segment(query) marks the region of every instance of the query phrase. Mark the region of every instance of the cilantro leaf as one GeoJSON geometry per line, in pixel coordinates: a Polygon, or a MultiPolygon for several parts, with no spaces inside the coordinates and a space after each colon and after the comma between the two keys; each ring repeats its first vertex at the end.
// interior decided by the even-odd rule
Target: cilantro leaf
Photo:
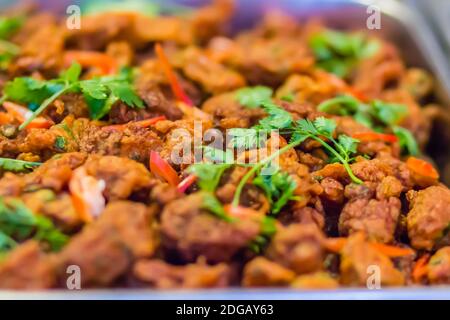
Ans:
{"type": "Polygon", "coordinates": [[[131,107],[143,108],[144,104],[142,100],[138,97],[134,90],[134,89],[130,83],[123,79],[116,79],[118,80],[105,82],[106,87],[110,90],[111,94],[126,104],[131,107]]]}
{"type": "Polygon", "coordinates": [[[286,173],[277,168],[274,174],[266,175],[259,174],[253,179],[253,184],[261,188],[265,193],[271,204],[271,210],[273,214],[279,213],[283,207],[287,204],[289,200],[293,199],[293,195],[295,190],[297,186],[294,180],[286,173]]]}
{"type": "Polygon", "coordinates": [[[79,85],[81,90],[85,96],[91,98],[91,99],[102,100],[106,99],[108,97],[107,93],[107,89],[106,86],[97,80],[96,80],[90,79],[92,80],[88,80],[82,81],[79,85]]]}
{"type": "Polygon", "coordinates": [[[43,81],[41,81],[28,77],[18,77],[13,80],[6,83],[3,92],[8,99],[24,103],[30,103],[41,104],[44,100],[48,98],[54,93],[61,89],[63,85],[54,84],[43,81]]]}
{"type": "Polygon", "coordinates": [[[231,167],[231,164],[215,164],[199,163],[195,163],[187,168],[187,172],[193,174],[197,177],[197,183],[200,188],[205,191],[214,192],[218,185],[221,177],[225,171],[227,169],[231,167]]]}
{"type": "Polygon", "coordinates": [[[319,111],[342,116],[351,115],[357,112],[360,108],[360,102],[352,96],[345,95],[337,96],[337,97],[326,100],[319,104],[317,108],[319,111]]]}
{"type": "Polygon", "coordinates": [[[235,148],[242,149],[242,148],[246,149],[250,149],[261,146],[263,141],[265,138],[264,133],[252,128],[249,129],[245,128],[233,128],[226,131],[231,137],[230,141],[230,145],[235,148]]]}
{"type": "Polygon", "coordinates": [[[408,110],[405,105],[399,104],[388,103],[378,100],[372,101],[372,105],[374,112],[374,117],[381,122],[386,125],[395,125],[408,114],[408,110]]]}
{"type": "Polygon", "coordinates": [[[41,216],[35,216],[35,224],[36,232],[34,236],[34,239],[48,243],[53,251],[58,251],[69,241],[69,237],[61,232],[53,225],[52,221],[45,217],[41,216]]]}
{"type": "Polygon", "coordinates": [[[416,156],[420,154],[420,150],[418,146],[417,142],[413,135],[408,129],[398,126],[393,126],[392,129],[394,133],[398,138],[401,149],[406,151],[408,155],[416,156]]]}
{"type": "Polygon", "coordinates": [[[328,136],[332,136],[333,133],[336,128],[336,122],[330,119],[328,119],[324,117],[319,117],[314,120],[314,125],[318,133],[321,134],[328,136]]]}
{"type": "Polygon", "coordinates": [[[260,233],[249,245],[250,250],[257,254],[261,253],[268,244],[271,237],[275,234],[277,229],[276,226],[276,219],[270,216],[266,216],[262,219],[260,229],[260,233]]]}
{"type": "Polygon", "coordinates": [[[209,146],[205,146],[204,148],[203,146],[204,152],[204,157],[205,157],[209,160],[213,161],[215,163],[233,163],[234,161],[234,157],[233,152],[229,149],[225,149],[225,151],[209,146]]]}
{"type": "Polygon", "coordinates": [[[0,196],[0,233],[3,238],[3,242],[7,242],[7,244],[12,245],[11,241],[6,241],[8,236],[13,241],[22,241],[28,238],[32,237],[37,240],[45,242],[49,244],[52,250],[58,251],[68,240],[68,237],[55,228],[52,222],[48,218],[41,216],[36,216],[27,208],[23,202],[18,199],[5,199],[0,196]]]}
{"type": "Polygon", "coordinates": [[[17,242],[15,241],[10,237],[4,233],[0,231],[0,254],[2,254],[11,250],[15,247],[17,246],[17,242]]]}
{"type": "Polygon", "coordinates": [[[262,102],[268,101],[272,98],[273,91],[271,88],[264,86],[257,86],[253,87],[247,87],[237,90],[235,96],[238,102],[242,105],[248,108],[252,109],[256,108],[260,106],[262,102]]]}
{"type": "Polygon", "coordinates": [[[7,158],[0,158],[0,168],[6,171],[17,172],[26,172],[33,169],[34,168],[41,165],[41,163],[37,162],[32,162],[26,161],[7,158]]]}
{"type": "Polygon", "coordinates": [[[113,104],[119,100],[131,107],[144,108],[144,103],[136,94],[130,82],[129,75],[123,73],[113,77],[106,77],[80,81],[79,86],[83,94],[88,105],[91,118],[97,120],[108,114],[113,104]]]}
{"type": "Polygon", "coordinates": [[[294,102],[295,98],[295,97],[294,93],[290,92],[292,93],[289,93],[285,95],[284,94],[281,98],[281,100],[289,102],[294,102]]]}
{"type": "Polygon", "coordinates": [[[321,68],[327,71],[335,74],[340,77],[345,77],[349,75],[356,64],[362,59],[373,56],[379,49],[379,45],[378,41],[368,39],[363,35],[359,33],[355,34],[351,34],[330,30],[324,30],[313,35],[309,41],[310,46],[317,60],[317,65],[321,68]]]}
{"type": "Polygon", "coordinates": [[[301,143],[305,138],[310,138],[320,143],[330,155],[332,162],[337,161],[341,162],[352,180],[352,181],[359,184],[363,182],[353,174],[349,164],[352,160],[352,154],[356,152],[357,143],[358,141],[349,137],[340,135],[337,141],[333,138],[333,133],[336,127],[336,124],[333,120],[322,117],[318,117],[312,122],[306,119],[299,120],[295,129],[293,137],[297,137],[301,140],[293,140],[292,138],[290,143],[301,143]],[[330,144],[320,137],[323,136],[330,140],[330,144]]]}
{"type": "Polygon", "coordinates": [[[61,72],[58,78],[47,81],[41,81],[28,77],[19,77],[7,83],[3,91],[3,100],[8,99],[15,101],[39,106],[33,110],[33,115],[20,125],[20,129],[23,129],[61,95],[67,92],[82,93],[88,105],[90,116],[96,120],[101,118],[107,114],[110,110],[112,105],[119,100],[131,107],[144,108],[144,103],[135,92],[132,83],[132,73],[126,70],[122,71],[117,75],[101,77],[87,80],[80,80],[81,66],[77,63],[73,63],[68,69],[61,72]]]}
{"type": "Polygon", "coordinates": [[[255,128],[269,131],[275,129],[277,130],[282,129],[289,128],[293,120],[291,114],[277,105],[271,102],[266,101],[262,103],[262,108],[267,112],[269,116],[262,119],[259,123],[255,128]]]}
{"type": "Polygon", "coordinates": [[[82,68],[81,70],[81,65],[77,63],[73,63],[68,69],[62,71],[60,74],[59,78],[63,81],[69,83],[74,83],[78,81],[81,74],[82,68]]]}
{"type": "Polygon", "coordinates": [[[347,154],[353,154],[357,152],[357,146],[359,142],[359,140],[353,138],[343,134],[342,134],[338,136],[338,141],[340,145],[343,149],[343,152],[347,154]]]}
{"type": "Polygon", "coordinates": [[[297,120],[298,132],[302,133],[313,134],[318,135],[319,133],[315,126],[310,120],[306,119],[302,119],[298,121],[297,120]]]}
{"type": "Polygon", "coordinates": [[[332,114],[353,116],[356,121],[375,131],[392,131],[398,136],[403,153],[413,155],[419,154],[419,148],[415,139],[411,132],[404,128],[402,128],[397,125],[408,113],[408,109],[405,105],[375,100],[368,104],[362,103],[350,96],[341,96],[324,101],[318,106],[318,110],[332,114]]]}
{"type": "Polygon", "coordinates": [[[232,222],[234,219],[231,218],[225,211],[222,205],[219,200],[215,197],[215,195],[209,192],[203,191],[202,194],[202,208],[209,211],[215,215],[219,218],[228,222],[232,222]]]}
{"type": "Polygon", "coordinates": [[[57,136],[55,140],[55,141],[54,145],[57,150],[61,151],[65,151],[67,143],[65,138],[62,136],[57,136]]]}
{"type": "Polygon", "coordinates": [[[23,25],[24,19],[21,17],[0,17],[0,39],[7,39],[11,36],[23,25]]]}

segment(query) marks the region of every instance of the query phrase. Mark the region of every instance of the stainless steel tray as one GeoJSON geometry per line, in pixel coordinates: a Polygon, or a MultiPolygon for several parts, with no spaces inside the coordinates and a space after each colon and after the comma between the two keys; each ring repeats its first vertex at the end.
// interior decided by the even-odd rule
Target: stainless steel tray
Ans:
{"type": "MultiPolygon", "coordinates": [[[[380,8],[382,15],[382,29],[373,31],[390,40],[399,46],[405,60],[408,64],[424,68],[432,72],[436,78],[438,83],[437,98],[450,114],[450,69],[449,62],[431,29],[417,9],[394,0],[254,0],[240,0],[234,21],[234,28],[239,29],[251,26],[260,16],[264,11],[273,8],[280,8],[301,19],[320,17],[332,27],[347,29],[365,29],[367,15],[366,10],[368,5],[375,5],[380,8]]],[[[192,299],[202,300],[211,299],[233,299],[237,300],[260,299],[352,299],[450,299],[450,286],[442,287],[419,287],[393,288],[377,290],[359,289],[341,289],[330,291],[296,291],[284,289],[261,289],[253,290],[234,288],[223,290],[168,291],[142,290],[119,290],[115,289],[102,290],[61,291],[61,290],[26,292],[0,290],[0,299],[158,299],[177,299],[181,300],[192,299]]],[[[80,0],[76,1],[60,0],[39,0],[45,7],[51,10],[64,10],[64,3],[71,4],[83,2],[80,0]]],[[[199,0],[153,1],[165,5],[173,3],[197,6],[207,1],[199,0]]],[[[440,156],[444,157],[445,163],[450,163],[450,155],[448,149],[442,150],[440,156]]],[[[11,0],[0,0],[0,7],[12,2],[11,0]]],[[[450,125],[447,134],[450,138],[450,125]]]]}

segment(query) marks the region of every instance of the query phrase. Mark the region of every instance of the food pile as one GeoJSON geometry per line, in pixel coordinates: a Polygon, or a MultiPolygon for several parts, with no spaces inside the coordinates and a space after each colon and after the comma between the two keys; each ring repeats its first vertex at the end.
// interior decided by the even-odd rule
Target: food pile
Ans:
{"type": "Polygon", "coordinates": [[[317,20],[301,23],[282,13],[271,11],[251,29],[230,33],[235,5],[229,0],[218,0],[203,8],[163,14],[130,11],[94,12],[82,16],[80,28],[68,29],[65,17],[47,13],[34,6],[22,5],[4,10],[0,19],[0,288],[27,289],[67,288],[68,267],[79,267],[81,288],[156,288],[283,287],[295,289],[327,289],[350,286],[367,286],[375,266],[382,287],[393,286],[450,284],[450,190],[439,181],[439,173],[424,151],[428,142],[434,114],[426,104],[432,99],[433,79],[423,70],[406,66],[394,44],[359,31],[345,32],[329,29],[317,20]],[[185,141],[179,131],[198,138],[185,141]]]}

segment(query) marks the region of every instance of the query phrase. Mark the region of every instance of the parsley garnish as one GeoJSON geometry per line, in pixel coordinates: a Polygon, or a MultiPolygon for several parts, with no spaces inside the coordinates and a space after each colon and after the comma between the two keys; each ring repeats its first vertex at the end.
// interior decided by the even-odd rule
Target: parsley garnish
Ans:
{"type": "Polygon", "coordinates": [[[66,139],[62,136],[57,136],[54,144],[56,149],[60,151],[65,151],[67,142],[66,143],[66,139]]]}
{"type": "Polygon", "coordinates": [[[266,132],[260,130],[243,128],[232,128],[226,132],[231,136],[230,143],[231,146],[238,149],[250,149],[262,146],[262,142],[263,143],[267,137],[266,132]]]}
{"type": "Polygon", "coordinates": [[[408,113],[407,107],[401,104],[387,103],[379,100],[375,100],[367,104],[361,102],[350,96],[339,96],[322,102],[318,107],[318,111],[344,116],[352,116],[358,122],[376,131],[381,131],[390,130],[398,137],[402,150],[406,153],[414,156],[420,153],[418,145],[410,131],[397,125],[408,113]]]}
{"type": "Polygon", "coordinates": [[[0,168],[6,171],[17,172],[26,172],[35,168],[36,167],[41,165],[41,163],[39,162],[32,162],[26,161],[7,158],[0,158],[0,168]]]}
{"type": "Polygon", "coordinates": [[[415,156],[420,154],[420,151],[417,142],[412,133],[408,129],[398,126],[392,126],[392,130],[399,140],[400,148],[405,151],[405,153],[415,156]]]}
{"type": "Polygon", "coordinates": [[[219,218],[228,222],[231,222],[235,220],[229,216],[225,211],[221,203],[216,197],[213,193],[205,191],[201,191],[202,197],[202,208],[209,211],[215,215],[219,218]]]}
{"type": "Polygon", "coordinates": [[[218,185],[221,177],[225,170],[231,167],[231,164],[217,164],[201,163],[191,164],[187,170],[188,173],[194,174],[197,178],[197,184],[202,190],[210,192],[214,192],[218,185]]]}
{"type": "Polygon", "coordinates": [[[277,157],[288,150],[299,145],[304,141],[309,138],[317,141],[329,152],[332,157],[332,161],[338,161],[342,163],[353,182],[360,184],[364,183],[352,173],[349,163],[354,159],[351,157],[356,151],[356,147],[358,140],[352,138],[344,135],[339,135],[337,142],[333,137],[333,133],[335,129],[336,125],[334,121],[323,117],[319,117],[312,122],[306,119],[299,120],[289,128],[292,133],[291,142],[252,167],[241,180],[236,189],[233,200],[233,205],[238,206],[241,193],[248,180],[253,176],[262,168],[270,163],[277,157]],[[326,138],[332,142],[332,145],[325,141],[322,137],[326,138]]]}
{"type": "Polygon", "coordinates": [[[266,175],[258,174],[253,180],[253,184],[261,188],[265,193],[271,205],[271,212],[275,214],[279,213],[284,206],[291,200],[295,200],[298,198],[293,195],[297,185],[290,175],[286,172],[282,172],[279,168],[276,168],[274,173],[266,175]]]}
{"type": "Polygon", "coordinates": [[[24,18],[20,17],[16,16],[18,17],[0,17],[0,39],[7,39],[15,33],[22,25],[24,21],[24,18]]]}
{"type": "Polygon", "coordinates": [[[225,149],[225,151],[209,146],[204,146],[206,147],[203,147],[204,152],[203,153],[205,158],[215,163],[233,163],[234,159],[234,155],[232,151],[228,149],[225,149]]]}
{"type": "Polygon", "coordinates": [[[271,88],[264,86],[257,86],[253,87],[247,87],[237,90],[235,96],[238,102],[242,105],[248,108],[253,109],[259,107],[261,103],[266,101],[270,101],[273,93],[273,91],[271,88]]]}
{"type": "Polygon", "coordinates": [[[330,30],[325,30],[312,36],[310,40],[310,45],[317,60],[317,65],[321,68],[338,76],[345,77],[349,75],[356,63],[357,63],[362,59],[373,56],[379,49],[379,42],[374,40],[369,40],[363,35],[359,33],[355,34],[351,34],[330,30]]]}
{"type": "Polygon", "coordinates": [[[318,117],[312,123],[310,120],[304,119],[298,121],[295,131],[291,139],[292,143],[301,142],[309,138],[319,142],[329,153],[332,157],[330,162],[339,162],[343,165],[353,182],[361,185],[363,182],[353,174],[349,164],[353,160],[352,156],[356,153],[357,145],[359,141],[346,135],[339,135],[337,141],[333,137],[333,133],[336,127],[336,124],[333,120],[322,117],[318,117]],[[322,137],[324,137],[329,140],[331,144],[325,141],[322,137]]]}
{"type": "Polygon", "coordinates": [[[92,119],[99,119],[106,115],[110,110],[112,105],[117,101],[122,101],[129,106],[141,108],[144,106],[143,102],[136,94],[132,86],[130,73],[125,71],[115,76],[107,76],[86,80],[80,80],[81,68],[80,64],[74,63],[67,70],[63,71],[57,79],[46,81],[40,81],[27,77],[16,78],[5,85],[3,100],[8,99],[20,102],[40,105],[33,111],[33,115],[26,120],[18,129],[23,129],[35,118],[41,114],[50,104],[63,94],[69,92],[74,92],[83,94],[88,105],[90,115],[92,119]]]}
{"type": "Polygon", "coordinates": [[[68,237],[59,231],[48,218],[41,216],[34,215],[23,203],[23,202],[17,199],[5,199],[0,197],[0,251],[6,251],[11,249],[17,245],[17,241],[22,241],[28,238],[32,237],[37,240],[45,242],[49,244],[52,250],[57,251],[68,241],[68,237]]]}
{"type": "Polygon", "coordinates": [[[258,130],[263,130],[267,131],[274,130],[280,130],[290,128],[292,121],[293,121],[292,116],[289,112],[281,108],[277,105],[269,101],[262,102],[262,108],[267,112],[268,116],[260,120],[258,126],[257,124],[254,128],[258,130]]]}
{"type": "Polygon", "coordinates": [[[231,164],[222,163],[220,164],[198,163],[196,164],[192,164],[187,170],[188,173],[194,174],[197,178],[197,185],[200,187],[202,195],[202,208],[209,211],[218,217],[222,219],[228,221],[233,220],[228,216],[219,200],[218,200],[214,194],[214,192],[218,185],[221,177],[225,170],[231,167],[231,164]]]}
{"type": "Polygon", "coordinates": [[[249,245],[250,250],[257,254],[261,253],[265,247],[266,247],[269,242],[271,238],[276,232],[276,219],[272,217],[268,216],[266,216],[262,219],[261,224],[261,229],[260,234],[254,238],[249,245]]]}
{"type": "MultiPolygon", "coordinates": [[[[233,129],[230,134],[233,138],[230,143],[235,147],[250,148],[261,144],[260,136],[269,134],[274,130],[280,130],[291,135],[291,142],[258,163],[246,165],[249,169],[237,185],[232,202],[235,207],[239,205],[241,194],[246,183],[254,176],[253,183],[264,191],[271,203],[272,213],[278,213],[289,201],[299,199],[293,195],[296,188],[295,181],[286,173],[281,172],[278,168],[271,171],[272,175],[263,175],[263,169],[272,168],[272,161],[285,152],[299,145],[309,138],[319,142],[329,154],[331,162],[341,162],[353,182],[360,184],[364,183],[352,173],[350,166],[356,152],[358,140],[345,135],[339,135],[336,140],[333,136],[337,124],[332,120],[321,117],[317,118],[312,122],[306,118],[295,122],[290,113],[270,102],[262,102],[262,106],[269,116],[261,120],[257,125],[250,129],[240,128],[233,129]]],[[[224,171],[232,165],[228,160],[229,149],[225,152],[213,149],[220,152],[215,154],[219,156],[214,158],[220,162],[228,162],[217,164],[193,164],[188,168],[188,172],[195,175],[200,188],[212,195],[216,188],[224,171]]],[[[213,150],[209,150],[211,154],[213,150]]]]}
{"type": "Polygon", "coordinates": [[[20,48],[12,42],[6,41],[22,26],[24,18],[20,17],[0,17],[0,69],[6,69],[13,58],[20,52],[20,48]]]}

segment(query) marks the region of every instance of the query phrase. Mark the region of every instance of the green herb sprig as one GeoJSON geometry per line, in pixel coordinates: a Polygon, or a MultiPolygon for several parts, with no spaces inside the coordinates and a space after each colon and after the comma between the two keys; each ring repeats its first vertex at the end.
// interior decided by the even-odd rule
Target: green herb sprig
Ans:
{"type": "Polygon", "coordinates": [[[35,215],[25,206],[23,202],[18,199],[5,199],[0,196],[0,252],[4,252],[13,248],[17,245],[17,241],[22,241],[31,237],[35,239],[49,244],[50,248],[55,251],[60,250],[68,240],[68,237],[59,231],[48,218],[41,216],[35,215]]]}
{"type": "Polygon", "coordinates": [[[63,71],[57,79],[46,81],[41,81],[27,77],[19,77],[7,83],[4,89],[2,100],[10,99],[19,102],[38,105],[31,116],[19,126],[20,131],[38,116],[53,102],[62,95],[69,92],[82,93],[88,105],[90,115],[92,119],[99,119],[106,115],[110,110],[112,105],[119,100],[131,107],[144,108],[143,102],[137,95],[134,90],[130,73],[125,70],[117,75],[113,76],[107,76],[86,80],[80,80],[81,66],[77,63],[73,63],[67,70],[63,71]]]}
{"type": "Polygon", "coordinates": [[[235,92],[235,98],[241,105],[250,109],[258,108],[262,102],[270,101],[274,91],[270,88],[265,86],[255,86],[253,87],[246,87],[239,89],[235,92]]]}
{"type": "Polygon", "coordinates": [[[20,53],[20,48],[15,44],[7,40],[22,26],[25,18],[17,16],[18,17],[0,17],[0,69],[6,69],[10,63],[13,58],[20,53]]]}
{"type": "Polygon", "coordinates": [[[420,153],[418,145],[413,135],[408,129],[398,126],[398,124],[408,113],[407,107],[401,104],[387,103],[376,99],[368,104],[363,103],[351,96],[342,95],[325,101],[318,106],[318,110],[326,113],[344,116],[352,116],[358,122],[375,131],[380,132],[388,130],[392,131],[398,138],[403,153],[416,156],[420,153]]]}
{"type": "Polygon", "coordinates": [[[360,33],[355,33],[351,34],[332,30],[324,30],[313,35],[310,39],[309,44],[316,58],[319,67],[338,76],[343,78],[349,75],[354,67],[360,60],[373,56],[379,49],[380,45],[378,41],[369,39],[364,35],[360,33]]]}

